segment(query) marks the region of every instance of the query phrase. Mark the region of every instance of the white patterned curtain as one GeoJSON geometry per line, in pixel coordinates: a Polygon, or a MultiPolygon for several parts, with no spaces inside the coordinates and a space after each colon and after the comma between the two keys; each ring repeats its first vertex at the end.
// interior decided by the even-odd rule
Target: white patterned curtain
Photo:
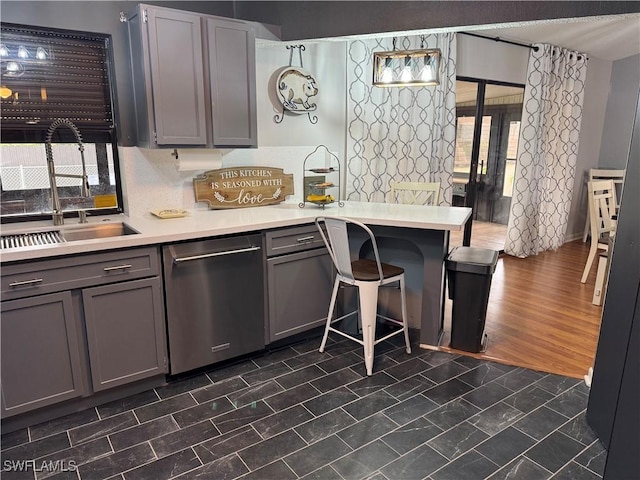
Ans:
{"type": "MultiPolygon", "coordinates": [[[[393,49],[392,38],[364,40],[349,42],[348,51],[347,83],[348,87],[347,111],[346,199],[381,203],[389,200],[390,180],[407,181],[441,182],[441,205],[450,205],[452,194],[452,178],[455,149],[455,84],[456,40],[455,33],[424,35],[424,48],[438,48],[442,51],[441,66],[441,83],[437,86],[415,87],[377,87],[372,85],[372,60],[374,51],[389,51],[393,49]]],[[[397,49],[404,50],[421,48],[421,36],[398,37],[397,49]]]]}
{"type": "Polygon", "coordinates": [[[513,256],[524,257],[559,248],[564,242],[572,197],[581,123],[587,61],[584,54],[549,45],[538,44],[538,50],[532,49],[530,54],[523,106],[520,137],[512,200],[504,251],[513,256]]]}

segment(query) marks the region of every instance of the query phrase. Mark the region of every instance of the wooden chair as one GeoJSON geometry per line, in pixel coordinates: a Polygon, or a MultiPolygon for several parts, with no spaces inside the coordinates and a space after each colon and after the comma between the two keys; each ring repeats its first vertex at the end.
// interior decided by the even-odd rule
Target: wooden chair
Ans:
{"type": "Polygon", "coordinates": [[[616,197],[615,182],[611,179],[606,180],[596,180],[588,182],[588,199],[591,237],[591,244],[590,249],[581,280],[581,283],[585,283],[597,253],[598,249],[609,251],[609,238],[615,236],[616,222],[615,218],[617,201],[616,197]]]}
{"type": "Polygon", "coordinates": [[[426,205],[439,205],[440,182],[400,182],[390,181],[390,189],[391,203],[426,205]]]}
{"type": "Polygon", "coordinates": [[[324,333],[319,352],[324,352],[329,332],[333,332],[355,341],[363,346],[365,364],[367,375],[372,375],[375,345],[393,336],[404,333],[407,353],[411,353],[410,343],[408,333],[404,269],[400,267],[381,262],[376,241],[372,231],[365,225],[357,221],[344,218],[324,216],[316,218],[315,222],[337,270],[324,333]],[[378,295],[379,287],[397,282],[399,284],[401,303],[401,320],[392,319],[377,313],[378,295]],[[359,259],[352,262],[349,245],[348,225],[364,230],[369,237],[375,259],[359,259]],[[359,306],[356,310],[334,319],[333,317],[338,291],[341,283],[357,287],[359,306]],[[361,322],[362,338],[333,327],[332,324],[359,313],[361,322]],[[376,340],[376,326],[378,317],[400,328],[376,340]]]}
{"type": "MultiPolygon", "coordinates": [[[[605,180],[609,179],[613,180],[616,188],[616,196],[618,191],[620,191],[623,183],[626,170],[622,169],[589,169],[588,181],[599,180],[605,180]]],[[[590,232],[590,221],[589,212],[587,209],[587,217],[585,223],[583,237],[583,242],[586,242],[590,232]]],[[[620,199],[617,195],[616,200],[616,215],[620,206],[620,199]]]]}

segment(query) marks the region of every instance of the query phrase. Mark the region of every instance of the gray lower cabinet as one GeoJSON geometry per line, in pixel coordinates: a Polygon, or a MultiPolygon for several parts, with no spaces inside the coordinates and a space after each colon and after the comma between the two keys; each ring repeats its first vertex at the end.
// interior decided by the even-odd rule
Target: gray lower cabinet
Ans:
{"type": "Polygon", "coordinates": [[[158,277],[90,288],[82,290],[93,390],[100,391],[166,372],[165,337],[163,311],[162,285],[158,277]]]}
{"type": "Polygon", "coordinates": [[[158,249],[150,247],[3,265],[1,274],[2,296],[0,324],[1,352],[1,405],[3,418],[12,416],[79,397],[84,397],[109,389],[167,373],[167,364],[163,293],[158,249]]]}
{"type": "Polygon", "coordinates": [[[148,5],[140,4],[128,20],[130,52],[136,114],[137,145],[148,148],[177,146],[238,147],[257,147],[257,122],[255,72],[255,33],[248,22],[148,5]]]}
{"type": "Polygon", "coordinates": [[[34,297],[2,302],[1,307],[1,381],[2,388],[1,409],[3,418],[81,396],[85,393],[82,378],[79,346],[80,342],[73,310],[70,291],[34,297]]]}
{"type": "Polygon", "coordinates": [[[269,317],[268,342],[274,342],[298,333],[306,331],[325,323],[332,291],[335,271],[330,257],[315,226],[311,225],[270,231],[266,233],[267,261],[267,296],[269,317]]]}

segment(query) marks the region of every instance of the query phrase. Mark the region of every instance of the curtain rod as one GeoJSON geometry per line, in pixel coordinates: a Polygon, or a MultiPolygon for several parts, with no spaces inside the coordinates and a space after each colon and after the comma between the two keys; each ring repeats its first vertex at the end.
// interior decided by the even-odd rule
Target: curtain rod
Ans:
{"type": "Polygon", "coordinates": [[[491,37],[473,33],[465,32],[459,32],[459,33],[475,37],[496,41],[527,48],[532,49],[537,52],[539,47],[531,45],[502,39],[499,37],[491,37]]]}

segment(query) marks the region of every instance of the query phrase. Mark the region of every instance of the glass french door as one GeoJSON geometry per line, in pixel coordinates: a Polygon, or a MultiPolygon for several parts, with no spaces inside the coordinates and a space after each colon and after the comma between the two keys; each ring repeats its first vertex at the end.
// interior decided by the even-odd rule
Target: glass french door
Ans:
{"type": "Polygon", "coordinates": [[[453,205],[472,207],[472,221],[467,223],[461,244],[503,250],[512,194],[524,90],[522,85],[492,83],[484,80],[458,78],[456,86],[456,104],[457,132],[453,184],[454,184],[453,205]]]}

